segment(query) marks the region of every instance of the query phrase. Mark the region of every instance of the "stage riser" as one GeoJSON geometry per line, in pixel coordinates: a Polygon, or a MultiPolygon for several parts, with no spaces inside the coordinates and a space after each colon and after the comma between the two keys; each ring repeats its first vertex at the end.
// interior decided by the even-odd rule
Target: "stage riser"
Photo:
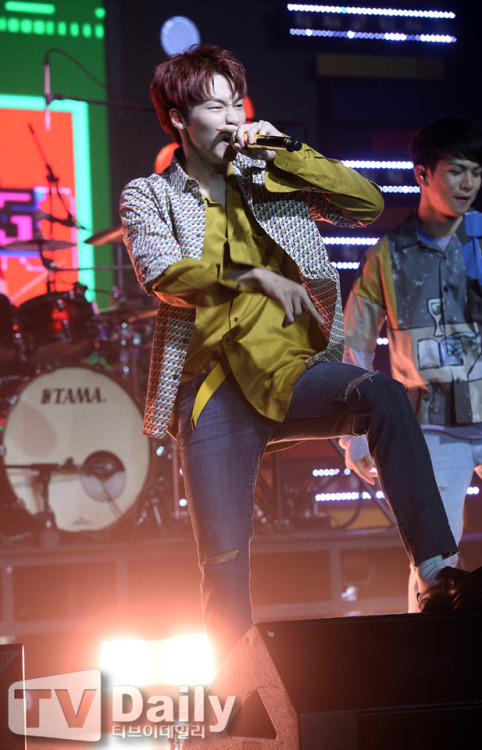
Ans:
{"type": "MultiPolygon", "coordinates": [[[[201,626],[200,593],[200,575],[192,539],[178,539],[119,545],[80,545],[73,543],[71,548],[50,549],[32,548],[24,551],[9,549],[0,555],[0,627],[2,632],[21,636],[28,633],[38,634],[94,626],[98,621],[155,623],[156,630],[171,629],[176,622],[191,623],[201,626]]],[[[257,619],[280,619],[360,613],[385,613],[405,610],[408,565],[398,534],[329,534],[320,537],[291,535],[256,540],[252,546],[252,594],[257,619]]]]}

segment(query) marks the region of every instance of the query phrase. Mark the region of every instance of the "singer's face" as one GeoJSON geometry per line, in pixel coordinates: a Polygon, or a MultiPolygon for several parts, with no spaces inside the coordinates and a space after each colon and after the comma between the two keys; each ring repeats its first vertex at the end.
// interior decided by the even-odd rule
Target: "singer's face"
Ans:
{"type": "Polygon", "coordinates": [[[185,123],[181,132],[184,150],[187,158],[197,157],[214,168],[225,167],[235,156],[235,152],[231,145],[230,138],[233,132],[247,120],[243,107],[243,99],[237,92],[233,91],[230,82],[223,76],[219,74],[214,75],[210,92],[210,98],[191,107],[189,118],[185,123]]]}
{"type": "Polygon", "coordinates": [[[475,162],[459,158],[450,157],[441,159],[433,170],[428,169],[424,180],[421,184],[425,190],[424,199],[431,207],[432,211],[443,219],[448,217],[456,218],[466,213],[474,201],[481,186],[482,176],[482,166],[475,162]]]}

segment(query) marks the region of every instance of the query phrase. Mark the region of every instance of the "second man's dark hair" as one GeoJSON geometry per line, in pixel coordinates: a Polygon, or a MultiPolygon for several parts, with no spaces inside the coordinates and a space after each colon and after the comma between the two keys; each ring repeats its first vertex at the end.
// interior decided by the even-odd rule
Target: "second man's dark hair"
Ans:
{"type": "Polygon", "coordinates": [[[478,125],[470,119],[457,115],[444,115],[427,123],[413,134],[409,146],[409,152],[414,165],[420,165],[433,171],[440,160],[451,157],[465,159],[482,165],[482,132],[478,125]]]}

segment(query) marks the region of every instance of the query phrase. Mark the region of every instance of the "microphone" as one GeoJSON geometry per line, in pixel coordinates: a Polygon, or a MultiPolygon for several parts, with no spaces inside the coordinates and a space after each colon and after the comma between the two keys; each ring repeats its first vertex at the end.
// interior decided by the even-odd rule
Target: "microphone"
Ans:
{"type": "Polygon", "coordinates": [[[47,54],[44,59],[43,69],[44,69],[43,76],[44,74],[44,95],[45,99],[44,120],[44,129],[49,132],[51,128],[51,121],[50,110],[49,106],[51,101],[50,74],[50,61],[47,54]]]}
{"type": "MultiPolygon", "coordinates": [[[[255,144],[247,144],[247,148],[254,147],[261,147],[271,149],[284,149],[290,152],[302,150],[302,142],[293,138],[286,136],[279,136],[255,134],[255,144]]],[[[235,134],[233,133],[230,140],[234,143],[235,139],[235,134]]]]}
{"type": "Polygon", "coordinates": [[[255,135],[255,142],[256,146],[277,149],[275,148],[284,149],[290,152],[302,150],[302,142],[293,138],[285,136],[275,136],[255,135]]]}

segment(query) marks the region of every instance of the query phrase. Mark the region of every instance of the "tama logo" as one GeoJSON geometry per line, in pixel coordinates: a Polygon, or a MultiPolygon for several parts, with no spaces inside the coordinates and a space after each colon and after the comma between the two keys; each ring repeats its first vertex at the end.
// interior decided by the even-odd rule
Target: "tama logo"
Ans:
{"type": "Polygon", "coordinates": [[[50,388],[42,390],[41,400],[41,404],[52,404],[56,405],[77,404],[88,404],[101,403],[106,400],[102,396],[101,391],[99,387],[93,388],[84,387],[70,388],[62,388],[50,388]]]}

